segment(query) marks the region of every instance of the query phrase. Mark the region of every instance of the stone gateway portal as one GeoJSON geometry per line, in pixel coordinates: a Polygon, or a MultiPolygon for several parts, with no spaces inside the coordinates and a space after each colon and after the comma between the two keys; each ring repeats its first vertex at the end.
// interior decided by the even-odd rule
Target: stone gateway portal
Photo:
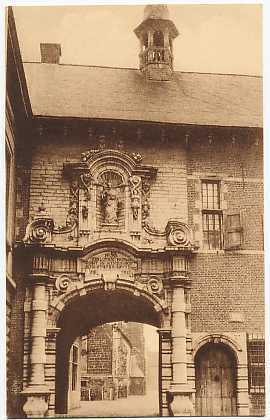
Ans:
{"type": "Polygon", "coordinates": [[[139,357],[142,346],[131,340],[124,323],[145,324],[156,328],[158,362],[150,368],[158,374],[157,399],[160,416],[243,416],[264,414],[263,174],[262,141],[261,81],[259,77],[181,72],[174,69],[173,41],[179,34],[166,5],[147,5],[142,22],[134,30],[140,44],[139,69],[60,64],[61,46],[57,44],[41,44],[42,63],[21,62],[12,9],[8,11],[7,51],[8,55],[7,100],[7,284],[8,416],[13,418],[66,416],[85,399],[91,402],[119,399],[141,393],[148,373],[139,357]],[[102,346],[103,368],[96,367],[95,353],[102,346]],[[83,367],[86,353],[91,355],[92,369],[83,367]],[[104,347],[111,346],[106,356],[104,347]]]}

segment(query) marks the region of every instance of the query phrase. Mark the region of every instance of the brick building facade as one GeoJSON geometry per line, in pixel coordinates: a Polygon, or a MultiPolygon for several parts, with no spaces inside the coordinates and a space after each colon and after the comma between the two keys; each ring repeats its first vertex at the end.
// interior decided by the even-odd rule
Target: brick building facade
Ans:
{"type": "Polygon", "coordinates": [[[129,395],[139,395],[144,394],[145,390],[144,365],[145,365],[144,354],[144,345],[143,328],[142,324],[138,324],[118,322],[113,324],[106,324],[103,326],[99,326],[90,331],[85,340],[83,356],[87,359],[84,362],[84,369],[81,373],[82,393],[82,399],[87,400],[112,400],[120,398],[125,398],[129,395]]]}
{"type": "Polygon", "coordinates": [[[140,41],[139,69],[126,69],[64,65],[59,64],[61,47],[49,44],[41,49],[46,62],[23,64],[32,110],[29,133],[18,163],[16,225],[16,282],[21,286],[16,289],[18,318],[10,336],[10,342],[16,350],[9,388],[12,393],[13,416],[17,415],[20,403],[27,416],[51,416],[68,411],[70,348],[76,337],[82,336],[98,325],[121,320],[146,323],[159,327],[160,343],[159,357],[160,415],[259,415],[264,413],[264,317],[262,81],[260,77],[174,72],[173,67],[173,40],[179,34],[165,6],[146,6],[143,22],[134,31],[140,41]]]}

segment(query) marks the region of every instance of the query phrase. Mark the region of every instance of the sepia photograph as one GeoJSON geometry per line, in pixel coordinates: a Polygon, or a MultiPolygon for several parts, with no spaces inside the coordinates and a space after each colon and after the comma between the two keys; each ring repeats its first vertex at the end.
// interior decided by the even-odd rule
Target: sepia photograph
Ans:
{"type": "Polygon", "coordinates": [[[265,367],[264,198],[262,36],[263,5],[258,3],[158,4],[19,5],[14,2],[5,7],[5,115],[3,135],[5,139],[5,190],[6,264],[6,354],[6,418],[224,417],[266,416],[265,367]]]}

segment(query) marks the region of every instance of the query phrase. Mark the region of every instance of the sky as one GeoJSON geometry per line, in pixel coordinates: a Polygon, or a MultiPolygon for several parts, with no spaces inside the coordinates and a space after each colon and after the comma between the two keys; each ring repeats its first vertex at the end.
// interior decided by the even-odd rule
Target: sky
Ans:
{"type": "MultiPolygon", "coordinates": [[[[139,42],[133,31],[142,21],[144,5],[106,5],[102,6],[14,6],[14,12],[19,40],[23,61],[40,61],[40,55],[39,44],[43,42],[61,43],[62,52],[61,63],[66,64],[96,65],[103,66],[138,68],[139,42]]],[[[228,73],[258,75],[262,75],[262,7],[257,4],[187,4],[170,4],[169,8],[171,17],[180,33],[174,42],[174,64],[175,70],[193,72],[228,73]]]]}

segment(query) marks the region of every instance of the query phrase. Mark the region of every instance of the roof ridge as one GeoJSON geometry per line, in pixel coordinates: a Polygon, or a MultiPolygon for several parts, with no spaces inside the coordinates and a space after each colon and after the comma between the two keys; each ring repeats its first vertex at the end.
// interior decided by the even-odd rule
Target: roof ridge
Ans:
{"type": "MultiPolygon", "coordinates": [[[[264,77],[261,75],[244,74],[232,73],[227,73],[211,72],[207,72],[185,71],[177,70],[173,73],[180,74],[192,74],[213,75],[228,76],[247,77],[258,78],[262,79],[264,77]]],[[[58,64],[55,64],[58,66],[75,67],[98,68],[111,69],[120,70],[124,70],[141,71],[137,68],[129,67],[104,66],[98,65],[74,64],[62,63],[58,64]]],[[[41,64],[52,65],[52,64],[37,62],[39,61],[23,61],[23,64],[41,64]]]]}

